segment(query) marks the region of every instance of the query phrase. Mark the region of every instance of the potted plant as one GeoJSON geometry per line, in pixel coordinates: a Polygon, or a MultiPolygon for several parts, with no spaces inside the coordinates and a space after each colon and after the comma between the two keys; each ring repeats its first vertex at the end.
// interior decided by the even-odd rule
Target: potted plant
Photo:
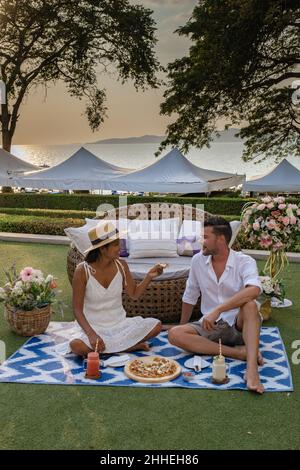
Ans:
{"type": "Polygon", "coordinates": [[[12,330],[22,336],[32,336],[44,333],[48,326],[52,312],[51,307],[56,302],[62,310],[63,303],[55,298],[60,291],[58,291],[56,282],[53,276],[49,274],[45,278],[42,271],[29,267],[25,267],[18,275],[15,264],[9,270],[5,272],[8,282],[2,287],[0,287],[0,301],[4,302],[4,314],[12,330]]]}
{"type": "Polygon", "coordinates": [[[282,281],[276,278],[272,278],[269,276],[262,276],[261,274],[260,279],[262,286],[263,291],[258,300],[261,302],[260,308],[260,312],[264,321],[268,320],[271,315],[271,304],[272,298],[280,299],[279,300],[284,302],[285,290],[284,285],[282,281]]]}

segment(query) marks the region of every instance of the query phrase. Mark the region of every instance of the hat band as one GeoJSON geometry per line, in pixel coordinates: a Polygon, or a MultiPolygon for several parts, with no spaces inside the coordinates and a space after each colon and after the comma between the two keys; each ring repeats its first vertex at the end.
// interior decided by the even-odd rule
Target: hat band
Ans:
{"type": "Polygon", "coordinates": [[[117,234],[118,232],[118,231],[116,228],[114,231],[110,232],[104,236],[96,239],[92,241],[91,242],[92,245],[95,245],[103,241],[104,241],[112,236],[117,234]]]}

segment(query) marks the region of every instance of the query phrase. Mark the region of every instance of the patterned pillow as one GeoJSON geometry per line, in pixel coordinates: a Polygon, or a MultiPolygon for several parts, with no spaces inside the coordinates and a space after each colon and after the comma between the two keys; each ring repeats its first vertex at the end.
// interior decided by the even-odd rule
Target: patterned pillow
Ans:
{"type": "Polygon", "coordinates": [[[188,220],[183,220],[177,241],[177,251],[180,256],[193,256],[201,250],[201,244],[203,236],[203,226],[202,222],[198,221],[188,220]]]}

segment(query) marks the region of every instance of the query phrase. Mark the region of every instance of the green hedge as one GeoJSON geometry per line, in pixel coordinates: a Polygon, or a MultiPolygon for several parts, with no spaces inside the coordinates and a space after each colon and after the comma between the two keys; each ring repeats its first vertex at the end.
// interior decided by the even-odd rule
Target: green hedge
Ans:
{"type": "Polygon", "coordinates": [[[17,215],[23,215],[43,217],[62,218],[66,219],[67,218],[91,218],[95,217],[96,213],[92,211],[78,211],[64,210],[42,209],[34,209],[20,208],[4,207],[0,207],[0,214],[17,215]]]}
{"type": "Polygon", "coordinates": [[[34,234],[57,235],[65,235],[64,228],[71,227],[71,226],[76,227],[84,225],[84,219],[68,218],[64,219],[58,218],[48,218],[17,215],[10,215],[0,214],[0,232],[5,232],[34,234]]]}
{"type": "MultiPolygon", "coordinates": [[[[119,203],[119,196],[113,195],[102,195],[80,194],[69,195],[61,194],[0,194],[0,207],[7,208],[46,209],[72,211],[96,211],[97,207],[102,204],[108,204],[114,207],[118,207],[119,203]]],[[[161,203],[166,202],[184,204],[204,204],[204,209],[209,212],[216,214],[240,214],[241,210],[245,203],[254,200],[243,198],[215,197],[211,198],[199,197],[184,197],[162,196],[157,197],[127,196],[127,204],[151,202],[161,203]]],[[[288,198],[288,202],[299,203],[300,198],[288,198]]]]}

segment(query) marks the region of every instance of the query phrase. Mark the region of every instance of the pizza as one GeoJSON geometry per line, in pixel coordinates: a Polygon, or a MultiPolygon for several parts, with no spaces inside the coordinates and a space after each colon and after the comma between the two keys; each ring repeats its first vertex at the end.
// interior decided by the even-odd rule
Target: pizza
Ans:
{"type": "Polygon", "coordinates": [[[167,359],[162,357],[155,356],[148,359],[150,360],[136,359],[129,364],[128,369],[130,373],[136,376],[148,379],[158,379],[166,377],[171,376],[176,373],[177,369],[177,364],[172,360],[167,359]]]}

